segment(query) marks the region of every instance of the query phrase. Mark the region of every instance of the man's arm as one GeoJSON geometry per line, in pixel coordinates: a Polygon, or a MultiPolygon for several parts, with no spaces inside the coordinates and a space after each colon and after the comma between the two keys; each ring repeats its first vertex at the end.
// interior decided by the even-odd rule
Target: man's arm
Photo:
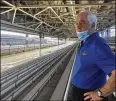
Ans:
{"type": "MultiPolygon", "coordinates": [[[[114,70],[110,73],[112,73],[108,80],[106,84],[101,88],[100,89],[104,97],[108,96],[109,95],[115,91],[116,91],[116,85],[115,87],[116,83],[116,79],[115,77],[116,73],[116,70],[114,70]]],[[[88,92],[84,94],[85,97],[84,100],[92,99],[89,101],[101,101],[102,99],[103,98],[99,97],[96,91],[90,91],[92,92],[88,92]]]]}
{"type": "MultiPolygon", "coordinates": [[[[95,43],[96,47],[95,54],[96,52],[96,57],[95,64],[104,71],[104,73],[108,74],[111,73],[111,75],[105,85],[102,87],[101,87],[100,91],[101,90],[103,96],[105,97],[109,95],[115,91],[116,89],[115,84],[116,86],[116,82],[115,79],[116,81],[115,74],[116,76],[115,61],[115,56],[112,51],[111,49],[105,41],[104,43],[104,40],[97,38],[99,39],[95,39],[98,41],[94,41],[97,43],[95,43]]],[[[92,92],[88,92],[84,94],[85,97],[84,100],[92,99],[89,101],[101,101],[102,99],[102,98],[98,96],[98,92],[96,91],[90,91],[92,92]]]]}
{"type": "Polygon", "coordinates": [[[101,88],[100,89],[103,94],[104,97],[105,95],[105,97],[109,95],[115,91],[116,91],[116,77],[115,79],[116,74],[116,70],[113,70],[111,73],[111,75],[108,80],[106,84],[101,88]]]}

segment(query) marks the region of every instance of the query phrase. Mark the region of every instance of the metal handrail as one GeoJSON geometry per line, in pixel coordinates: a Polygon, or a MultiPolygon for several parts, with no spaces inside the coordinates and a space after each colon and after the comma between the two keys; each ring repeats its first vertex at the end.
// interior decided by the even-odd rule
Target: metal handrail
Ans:
{"type": "MultiPolygon", "coordinates": [[[[63,101],[67,101],[67,100],[69,89],[72,76],[73,69],[76,58],[76,56],[75,54],[74,60],[71,71],[68,81],[68,82],[65,92],[64,96],[63,101]]],[[[77,53],[79,51],[76,51],[76,55],[77,53]]],[[[78,46],[79,48],[79,45],[78,46]]]]}

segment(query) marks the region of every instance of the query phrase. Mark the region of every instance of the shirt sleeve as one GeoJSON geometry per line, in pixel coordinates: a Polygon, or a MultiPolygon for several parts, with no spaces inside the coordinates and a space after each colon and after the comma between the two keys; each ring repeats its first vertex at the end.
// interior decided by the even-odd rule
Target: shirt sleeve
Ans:
{"type": "Polygon", "coordinates": [[[111,73],[115,68],[115,56],[112,51],[111,49],[105,41],[101,40],[96,40],[99,42],[96,42],[96,46],[95,55],[96,55],[95,64],[107,74],[111,73]]]}

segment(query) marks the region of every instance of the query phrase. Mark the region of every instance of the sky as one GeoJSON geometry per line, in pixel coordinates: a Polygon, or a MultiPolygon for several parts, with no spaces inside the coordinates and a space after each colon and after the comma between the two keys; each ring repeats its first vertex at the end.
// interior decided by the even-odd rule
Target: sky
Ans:
{"type": "MultiPolygon", "coordinates": [[[[5,34],[14,35],[22,36],[26,36],[27,35],[23,33],[13,32],[9,31],[1,30],[1,34],[5,34]]],[[[115,30],[115,26],[112,26],[110,29],[110,35],[111,37],[116,36],[115,30]]],[[[57,41],[57,38],[49,37],[45,37],[43,38],[49,40],[53,41],[57,41]]],[[[29,35],[29,37],[34,37],[39,38],[39,36],[35,35],[29,35]]],[[[107,33],[105,31],[107,30],[105,30],[104,33],[107,33]]]]}
{"type": "Polygon", "coordinates": [[[114,36],[116,36],[115,29],[111,29],[110,31],[112,32],[110,33],[111,37],[114,36]]]}
{"type": "MultiPolygon", "coordinates": [[[[22,33],[14,32],[9,31],[1,30],[1,34],[7,34],[11,35],[24,36],[25,38],[26,34],[22,33]]],[[[58,38],[49,37],[45,37],[43,38],[51,41],[56,42],[58,41],[58,38]]],[[[35,38],[33,37],[38,38],[39,38],[39,36],[35,35],[30,35],[27,37],[31,38],[35,38]]]]}
{"type": "Polygon", "coordinates": [[[25,34],[21,33],[13,32],[9,31],[1,30],[1,34],[5,34],[14,35],[21,36],[25,36],[25,34]]]}

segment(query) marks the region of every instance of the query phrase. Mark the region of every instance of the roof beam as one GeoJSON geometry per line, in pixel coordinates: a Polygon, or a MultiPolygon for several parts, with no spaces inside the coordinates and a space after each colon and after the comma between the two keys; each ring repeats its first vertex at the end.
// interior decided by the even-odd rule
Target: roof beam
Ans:
{"type": "Polygon", "coordinates": [[[13,7],[14,8],[18,8],[16,9],[24,13],[29,16],[30,16],[39,21],[47,25],[48,26],[52,27],[52,28],[54,27],[50,25],[41,20],[37,18],[31,14],[30,14],[27,12],[23,10],[18,7],[16,7],[8,2],[4,0],[3,2],[8,5],[13,7]]]}
{"type": "Polygon", "coordinates": [[[4,0],[2,0],[2,2],[10,6],[15,8],[16,7],[12,4],[4,0]]]}
{"type": "Polygon", "coordinates": [[[48,7],[39,12],[34,15],[35,16],[36,16],[40,14],[50,8],[51,7],[48,7]]]}
{"type": "Polygon", "coordinates": [[[33,24],[32,24],[26,27],[28,28],[32,26],[39,24],[37,23],[33,24]]]}
{"type": "Polygon", "coordinates": [[[13,7],[5,6],[1,6],[0,8],[11,8],[13,7]]]}
{"type": "MultiPolygon", "coordinates": [[[[28,8],[30,13],[32,14],[32,8],[28,8]]],[[[24,1],[27,6],[28,6],[30,5],[26,2],[28,1],[24,1]]]]}
{"type": "Polygon", "coordinates": [[[14,24],[28,24],[39,23],[37,22],[29,22],[21,23],[23,22],[18,22],[14,24]]]}
{"type": "Polygon", "coordinates": [[[9,31],[20,32],[30,34],[35,34],[35,35],[40,31],[35,31],[34,29],[28,28],[25,27],[20,25],[12,24],[8,22],[1,20],[1,30],[5,30],[9,31]]]}
{"type": "Polygon", "coordinates": [[[39,5],[26,6],[17,6],[20,8],[39,8],[52,7],[52,8],[55,7],[81,7],[85,6],[83,7],[87,6],[85,7],[96,6],[107,6],[111,5],[112,6],[116,4],[114,3],[91,3],[87,4],[65,4],[61,5],[63,4],[57,5],[41,5],[37,6],[39,5]]]}
{"type": "Polygon", "coordinates": [[[58,14],[52,9],[54,8],[50,8],[52,11],[57,17],[57,19],[58,17],[60,21],[64,24],[64,23],[60,17],[61,16],[56,15],[58,14]]]}
{"type": "Polygon", "coordinates": [[[41,23],[34,29],[36,30],[43,24],[41,23]]]}
{"type": "Polygon", "coordinates": [[[19,8],[17,9],[24,13],[28,15],[29,16],[30,16],[43,23],[47,25],[48,26],[52,27],[52,28],[54,27],[50,25],[39,19],[30,14],[23,10],[19,8]]]}
{"type": "Polygon", "coordinates": [[[12,21],[12,25],[14,22],[14,21],[16,14],[17,8],[15,8],[12,21]]]}
{"type": "Polygon", "coordinates": [[[1,14],[3,14],[11,11],[15,9],[14,8],[10,8],[12,9],[9,9],[5,11],[1,12],[1,14]]]}
{"type": "MultiPolygon", "coordinates": [[[[69,13],[65,13],[59,16],[59,17],[63,17],[62,16],[70,14],[72,12],[67,12],[69,13]]],[[[58,17],[54,17],[50,16],[52,18],[56,18],[58,17]]]]}
{"type": "MultiPolygon", "coordinates": [[[[71,7],[72,11],[72,14],[75,21],[75,19],[74,8],[75,7],[71,7]]],[[[71,4],[73,4],[73,1],[70,1],[71,4]]]]}

